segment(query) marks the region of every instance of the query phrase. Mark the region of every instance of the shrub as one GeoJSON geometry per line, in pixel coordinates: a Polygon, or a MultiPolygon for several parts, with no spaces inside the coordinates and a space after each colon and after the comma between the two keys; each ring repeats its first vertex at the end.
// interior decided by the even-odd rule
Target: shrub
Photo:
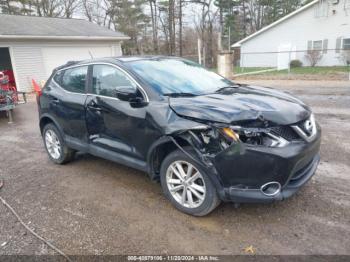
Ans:
{"type": "Polygon", "coordinates": [[[320,50],[309,50],[309,52],[308,50],[305,56],[306,58],[310,63],[311,67],[314,67],[322,58],[322,54],[320,50]]]}
{"type": "Polygon", "coordinates": [[[346,64],[344,65],[348,65],[349,67],[350,63],[350,50],[343,50],[341,54],[340,59],[346,64]]]}
{"type": "Polygon", "coordinates": [[[302,67],[302,62],[300,60],[296,59],[295,60],[291,60],[290,65],[291,68],[302,67]]]}

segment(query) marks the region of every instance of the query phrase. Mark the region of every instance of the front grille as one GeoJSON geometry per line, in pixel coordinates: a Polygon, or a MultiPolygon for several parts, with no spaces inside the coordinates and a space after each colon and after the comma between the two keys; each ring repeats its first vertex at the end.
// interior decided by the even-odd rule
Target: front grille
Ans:
{"type": "Polygon", "coordinates": [[[271,128],[271,133],[273,133],[273,134],[281,137],[289,141],[296,140],[297,140],[301,139],[299,135],[289,126],[277,126],[279,127],[275,127],[271,128]]]}

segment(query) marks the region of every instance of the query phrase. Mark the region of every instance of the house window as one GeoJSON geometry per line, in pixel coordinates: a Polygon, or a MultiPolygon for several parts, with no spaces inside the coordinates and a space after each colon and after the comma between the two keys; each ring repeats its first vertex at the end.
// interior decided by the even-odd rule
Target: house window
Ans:
{"type": "Polygon", "coordinates": [[[315,50],[320,50],[327,49],[328,47],[328,41],[329,40],[325,39],[325,43],[324,44],[322,40],[312,41],[308,41],[307,45],[307,49],[308,51],[315,50]]]}
{"type": "Polygon", "coordinates": [[[322,50],[322,40],[317,40],[319,41],[313,41],[313,48],[311,49],[316,50],[322,50]]]}
{"type": "Polygon", "coordinates": [[[342,40],[341,36],[340,38],[339,36],[336,40],[336,51],[335,49],[336,53],[340,53],[341,46],[342,40]]]}
{"type": "Polygon", "coordinates": [[[346,50],[350,50],[350,38],[345,38],[347,39],[343,39],[343,49],[346,50]]]}
{"type": "Polygon", "coordinates": [[[323,42],[323,53],[326,54],[328,50],[328,39],[324,39],[323,42]]]}

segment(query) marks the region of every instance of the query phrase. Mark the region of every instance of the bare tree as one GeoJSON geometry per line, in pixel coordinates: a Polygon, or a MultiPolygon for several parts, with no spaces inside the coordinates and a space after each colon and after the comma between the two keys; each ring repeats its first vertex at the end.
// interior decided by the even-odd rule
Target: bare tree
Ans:
{"type": "Polygon", "coordinates": [[[153,45],[153,49],[155,53],[157,53],[159,52],[158,39],[158,25],[157,6],[157,0],[149,0],[148,3],[149,1],[151,16],[152,34],[153,45]]]}
{"type": "Polygon", "coordinates": [[[309,62],[312,67],[316,66],[316,65],[322,58],[322,52],[319,50],[310,50],[306,52],[305,57],[309,62]]]}
{"type": "Polygon", "coordinates": [[[168,22],[169,40],[169,47],[170,55],[174,55],[175,51],[175,0],[169,0],[168,3],[168,17],[169,15],[168,22]]]}
{"type": "Polygon", "coordinates": [[[182,56],[183,54],[182,47],[183,49],[183,32],[182,34],[183,26],[183,21],[182,23],[183,14],[182,9],[183,11],[183,2],[184,2],[183,0],[179,0],[179,56],[182,56]]]}
{"type": "Polygon", "coordinates": [[[36,11],[37,16],[52,17],[59,17],[61,16],[63,11],[62,4],[61,0],[34,0],[33,3],[33,5],[36,11]]]}
{"type": "Polygon", "coordinates": [[[105,26],[109,28],[111,27],[111,23],[110,21],[111,17],[113,14],[110,8],[109,1],[99,0],[80,0],[81,2],[82,11],[88,20],[102,26],[105,26]]]}
{"type": "Polygon", "coordinates": [[[214,44],[218,41],[213,41],[214,37],[218,37],[214,33],[214,26],[216,22],[216,18],[218,17],[219,9],[213,9],[213,0],[208,0],[206,1],[197,1],[196,3],[200,6],[201,10],[198,15],[198,8],[194,11],[197,15],[195,18],[194,22],[196,30],[197,30],[198,36],[203,44],[202,50],[203,56],[203,60],[204,64],[211,68],[214,64],[214,44]]]}
{"type": "Polygon", "coordinates": [[[61,4],[63,8],[63,11],[64,17],[68,18],[72,18],[74,13],[75,13],[76,9],[80,6],[80,0],[61,0],[61,4]]]}

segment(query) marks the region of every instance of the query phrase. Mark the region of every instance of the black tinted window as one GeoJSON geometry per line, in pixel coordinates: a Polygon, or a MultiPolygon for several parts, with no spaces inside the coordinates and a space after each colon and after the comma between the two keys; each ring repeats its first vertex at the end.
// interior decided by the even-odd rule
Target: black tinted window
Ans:
{"type": "Polygon", "coordinates": [[[116,68],[112,66],[104,65],[94,65],[93,70],[93,84],[92,91],[94,94],[106,96],[115,97],[116,95],[116,91],[119,88],[128,87],[132,87],[137,89],[136,85],[129,79],[125,73],[116,68]]]}
{"type": "Polygon", "coordinates": [[[68,91],[78,93],[85,93],[85,84],[88,68],[87,66],[82,66],[84,67],[79,67],[68,69],[64,71],[63,76],[61,80],[61,86],[68,91]]]}

